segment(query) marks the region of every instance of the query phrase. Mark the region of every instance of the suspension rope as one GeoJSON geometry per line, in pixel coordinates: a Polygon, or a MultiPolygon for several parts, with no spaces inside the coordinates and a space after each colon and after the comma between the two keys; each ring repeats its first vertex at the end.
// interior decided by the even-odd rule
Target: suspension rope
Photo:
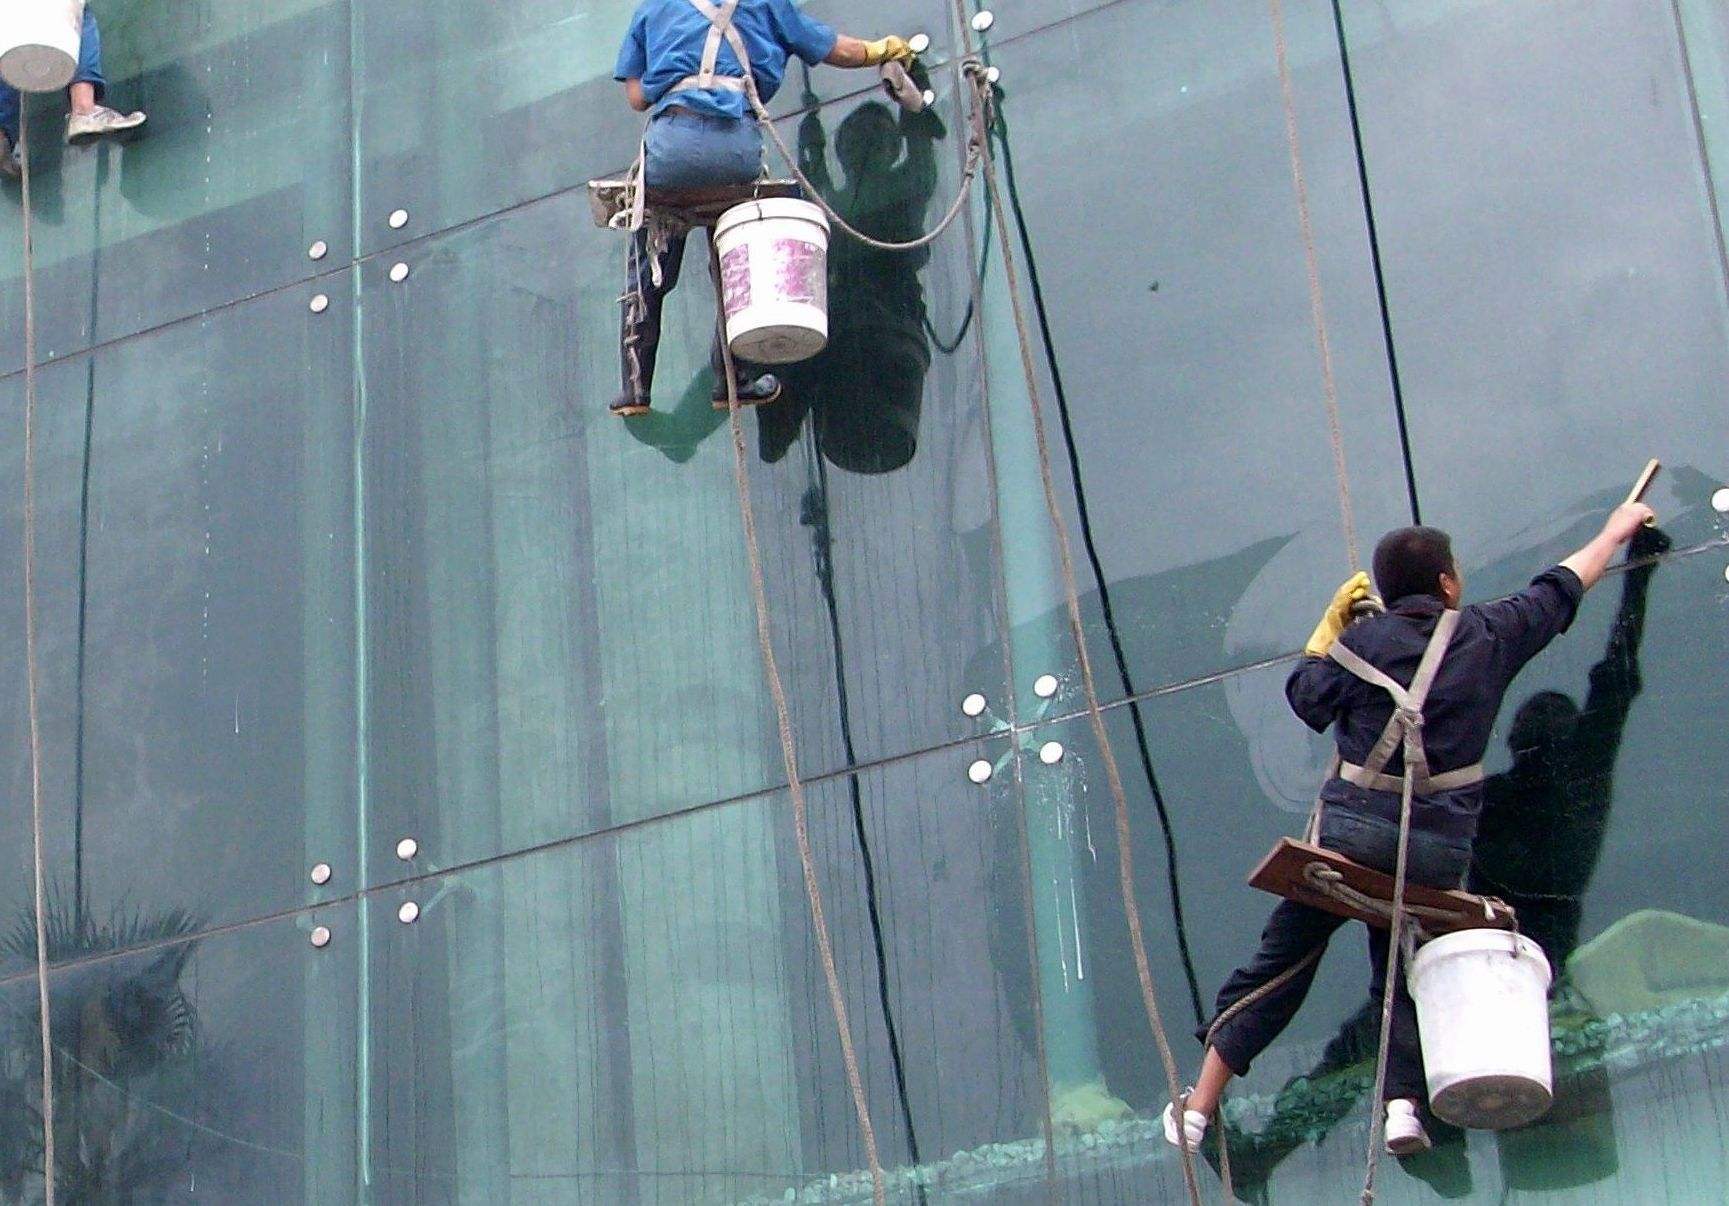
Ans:
{"type": "MultiPolygon", "coordinates": [[[[800,167],[797,154],[789,147],[760,96],[753,75],[747,70],[743,78],[745,94],[761,125],[810,199],[820,207],[835,226],[866,246],[880,251],[903,252],[921,249],[934,243],[956,220],[964,209],[983,158],[991,120],[992,95],[982,65],[970,59],[960,65],[971,94],[968,116],[969,138],[961,185],[953,202],[934,228],[915,239],[903,242],[885,241],[869,235],[852,225],[827,199],[800,167]]],[[[640,181],[636,187],[646,188],[640,181]]]]}
{"type": "Polygon", "coordinates": [[[1417,729],[1409,722],[1404,727],[1404,764],[1400,822],[1393,890],[1388,953],[1386,957],[1374,1084],[1370,1097],[1370,1124],[1364,1183],[1360,1200],[1362,1206],[1372,1206],[1375,1195],[1374,1185],[1381,1155],[1385,1110],[1382,1100],[1385,1088],[1390,1048],[1390,1027],[1398,977],[1403,974],[1402,936],[1406,909],[1404,905],[1415,774],[1414,765],[1421,752],[1417,729]]]}
{"type": "MultiPolygon", "coordinates": [[[[1157,1000],[1134,884],[1132,837],[1126,791],[1104,720],[1081,615],[1073,549],[1055,486],[1036,365],[1019,270],[1006,237],[998,242],[1026,386],[1045,503],[1057,544],[1071,637],[1076,648],[1091,728],[1105,770],[1115,809],[1119,882],[1143,1004],[1167,1080],[1171,1102],[1178,1103],[1183,1094],[1173,1052],[1157,1000]]],[[[979,142],[987,198],[999,230],[1008,230],[1008,220],[989,139],[979,142]]],[[[1193,1159],[1185,1144],[1178,1147],[1187,1193],[1192,1206],[1199,1206],[1200,1198],[1193,1159]]],[[[962,0],[955,2],[969,56],[972,42],[962,0]]],[[[981,68],[975,75],[987,87],[981,68]]]]}
{"type": "Polygon", "coordinates": [[[728,394],[728,413],[733,452],[734,474],[749,566],[759,648],[775,710],[778,735],[793,813],[795,836],[811,918],[850,1089],[872,1179],[874,1206],[886,1206],[886,1187],[876,1139],[834,953],[808,830],[807,806],[790,719],[790,710],[774,647],[764,571],[751,494],[746,447],[733,355],[725,331],[725,297],[719,256],[711,238],[709,250],[716,295],[718,333],[728,394]]]}
{"type": "Polygon", "coordinates": [[[36,333],[31,160],[27,97],[21,94],[19,110],[19,152],[21,168],[24,294],[25,383],[23,528],[25,640],[31,793],[33,894],[42,1062],[41,1102],[44,1140],[44,1191],[46,1206],[56,1206],[56,1147],[53,1080],[53,1045],[48,970],[42,769],[42,747],[38,682],[39,674],[36,626],[35,559],[36,509],[35,505],[36,333]]]}
{"type": "Polygon", "coordinates": [[[1284,127],[1305,261],[1311,315],[1321,366],[1324,403],[1344,538],[1351,570],[1361,568],[1358,538],[1343,439],[1338,390],[1320,273],[1297,121],[1294,89],[1289,63],[1282,0],[1269,0],[1276,60],[1282,100],[1284,127]]]}

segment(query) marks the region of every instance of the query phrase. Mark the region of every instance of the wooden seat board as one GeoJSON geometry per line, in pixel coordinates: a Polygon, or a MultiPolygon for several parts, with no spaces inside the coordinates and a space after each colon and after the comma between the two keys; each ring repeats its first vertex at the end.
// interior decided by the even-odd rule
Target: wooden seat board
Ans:
{"type": "MultiPolygon", "coordinates": [[[[1334,851],[1284,837],[1249,876],[1250,886],[1323,911],[1386,928],[1387,920],[1316,890],[1304,877],[1304,868],[1317,861],[1341,873],[1344,883],[1361,894],[1390,903],[1393,892],[1393,876],[1359,865],[1334,851]]],[[[1406,902],[1416,907],[1444,910],[1456,916],[1457,922],[1422,917],[1423,928],[1435,935],[1476,928],[1515,929],[1514,911],[1506,903],[1457,890],[1442,890],[1407,883],[1406,902]]]]}

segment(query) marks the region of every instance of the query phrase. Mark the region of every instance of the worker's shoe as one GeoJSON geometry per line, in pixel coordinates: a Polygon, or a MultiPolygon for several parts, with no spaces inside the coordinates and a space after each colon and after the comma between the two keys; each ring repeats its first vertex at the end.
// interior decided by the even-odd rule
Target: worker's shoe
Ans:
{"type": "Polygon", "coordinates": [[[1426,1151],[1431,1147],[1431,1141],[1418,1114],[1417,1103],[1410,1099],[1395,1099],[1386,1103],[1385,1146],[1387,1153],[1397,1157],[1404,1157],[1426,1151]]]}
{"type": "MultiPolygon", "coordinates": [[[[773,374],[763,374],[747,381],[740,381],[737,386],[738,402],[741,407],[759,406],[775,402],[782,394],[781,380],[773,374]]],[[[712,400],[715,409],[724,411],[730,409],[730,400],[724,384],[717,384],[712,400]]]]}
{"type": "Polygon", "coordinates": [[[626,391],[619,394],[609,405],[610,414],[621,417],[634,417],[649,413],[652,409],[649,400],[645,397],[626,391]]]}
{"type": "MultiPolygon", "coordinates": [[[[1162,1116],[1164,1134],[1167,1142],[1174,1147],[1183,1147],[1192,1152],[1198,1152],[1210,1122],[1207,1116],[1197,1111],[1184,1109],[1181,1124],[1183,1134],[1179,1137],[1174,1103],[1167,1103],[1162,1116]]],[[[1189,1090],[1185,1090],[1184,1099],[1185,1103],[1189,1090]]]]}
{"type": "Polygon", "coordinates": [[[144,124],[147,119],[146,114],[140,111],[124,114],[105,106],[99,106],[89,113],[74,113],[68,116],[66,137],[67,143],[74,144],[104,136],[117,134],[136,129],[144,124]]]}

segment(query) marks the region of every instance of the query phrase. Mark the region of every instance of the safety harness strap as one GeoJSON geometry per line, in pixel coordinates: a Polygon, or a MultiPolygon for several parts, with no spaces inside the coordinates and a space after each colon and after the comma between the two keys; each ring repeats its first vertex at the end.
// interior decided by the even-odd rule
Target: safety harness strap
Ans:
{"type": "Polygon", "coordinates": [[[723,39],[732,48],[746,77],[751,73],[751,65],[745,43],[733,23],[740,0],[726,0],[718,6],[709,0],[688,0],[711,23],[699,72],[682,80],[668,91],[717,88],[742,92],[746,90],[745,78],[720,76],[716,74],[719,50],[723,39]]]}
{"type": "Polygon", "coordinates": [[[1346,781],[1371,790],[1401,791],[1405,778],[1383,773],[1395,750],[1404,744],[1408,771],[1415,790],[1424,793],[1453,790],[1473,785],[1484,777],[1480,763],[1431,776],[1421,736],[1422,710],[1459,621],[1459,611],[1449,608],[1441,614],[1408,689],[1350,649],[1341,641],[1336,641],[1328,654],[1350,673],[1387,691],[1394,701],[1394,713],[1362,765],[1341,761],[1337,774],[1346,781]]]}

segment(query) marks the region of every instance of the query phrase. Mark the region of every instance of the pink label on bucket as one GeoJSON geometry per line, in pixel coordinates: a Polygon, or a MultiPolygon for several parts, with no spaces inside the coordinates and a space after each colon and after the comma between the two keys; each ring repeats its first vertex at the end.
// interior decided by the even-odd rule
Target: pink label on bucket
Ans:
{"type": "Polygon", "coordinates": [[[746,243],[732,249],[722,257],[721,266],[722,286],[725,310],[728,315],[734,315],[749,307],[752,302],[750,263],[750,245],[746,243]]]}
{"type": "Polygon", "coordinates": [[[814,244],[795,239],[783,239],[774,243],[771,248],[773,277],[779,297],[786,302],[809,304],[826,309],[826,283],[825,258],[821,249],[814,244]]]}

